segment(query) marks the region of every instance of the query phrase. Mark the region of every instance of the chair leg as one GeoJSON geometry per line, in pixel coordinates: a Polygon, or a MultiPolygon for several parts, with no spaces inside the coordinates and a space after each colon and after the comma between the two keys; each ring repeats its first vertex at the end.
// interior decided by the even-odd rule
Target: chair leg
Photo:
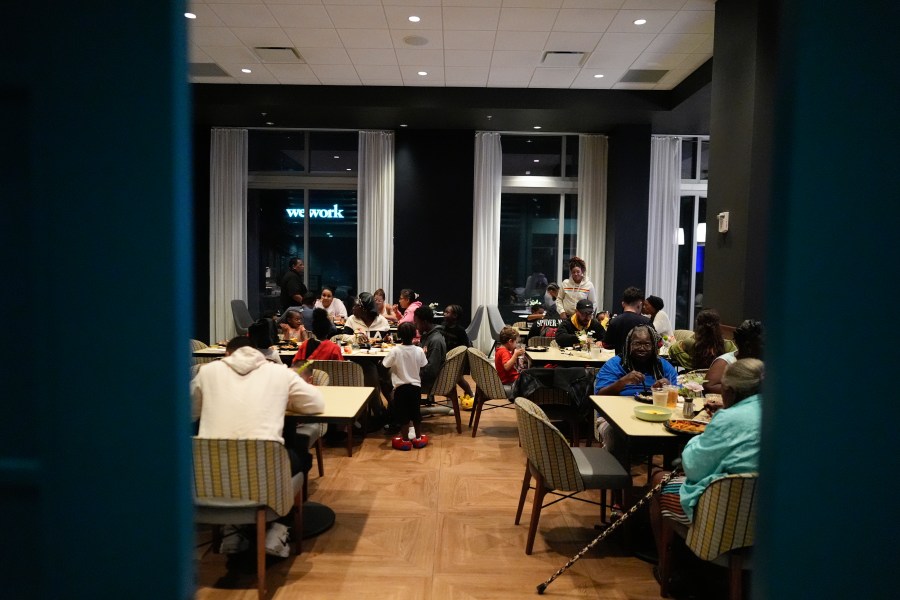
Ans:
{"type": "Polygon", "coordinates": [[[458,400],[458,395],[455,385],[453,389],[450,393],[450,401],[451,401],[455,416],[457,433],[461,435],[461,423],[460,408],[458,400]]]}
{"type": "Polygon", "coordinates": [[[741,600],[743,591],[742,564],[742,558],[740,554],[736,552],[731,552],[729,559],[729,572],[730,570],[729,585],[730,591],[729,596],[730,600],[741,600]]]}
{"type": "Polygon", "coordinates": [[[529,531],[526,546],[526,555],[531,555],[538,525],[544,497],[546,493],[542,478],[539,473],[534,473],[535,481],[535,489],[533,505],[529,528],[529,531]]]}
{"type": "Polygon", "coordinates": [[[673,529],[666,518],[661,518],[661,540],[659,549],[658,566],[660,581],[660,596],[664,598],[670,597],[669,586],[669,582],[671,578],[672,566],[672,549],[675,534],[673,529]]]}
{"type": "Polygon", "coordinates": [[[322,435],[316,440],[316,457],[318,469],[319,477],[324,476],[324,464],[323,457],[324,445],[322,435]]]}
{"type": "Polygon", "coordinates": [[[479,423],[482,410],[485,401],[483,397],[482,399],[478,400],[473,411],[474,423],[472,426],[472,437],[474,438],[476,435],[479,423]]]}
{"type": "Polygon", "coordinates": [[[477,406],[481,396],[480,391],[476,388],[473,399],[473,407],[470,412],[469,423],[468,425],[470,429],[472,428],[477,406]]]}
{"type": "Polygon", "coordinates": [[[259,600],[264,600],[266,597],[266,554],[265,550],[266,532],[266,507],[262,507],[257,510],[256,518],[257,558],[258,596],[259,600]]]}
{"type": "Polygon", "coordinates": [[[531,476],[527,459],[526,458],[525,472],[521,491],[516,515],[515,524],[519,524],[525,501],[529,487],[531,476]]]}

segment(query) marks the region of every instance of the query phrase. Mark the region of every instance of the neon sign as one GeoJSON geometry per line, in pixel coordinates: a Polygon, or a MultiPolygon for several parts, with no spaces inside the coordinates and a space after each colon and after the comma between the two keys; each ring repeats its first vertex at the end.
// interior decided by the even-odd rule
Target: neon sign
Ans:
{"type": "MultiPolygon", "coordinates": [[[[315,208],[311,208],[309,212],[309,216],[311,219],[315,218],[320,219],[344,219],[343,210],[339,208],[337,204],[334,204],[332,208],[325,209],[315,208]]],[[[305,208],[286,208],[287,218],[305,218],[305,208]]]]}

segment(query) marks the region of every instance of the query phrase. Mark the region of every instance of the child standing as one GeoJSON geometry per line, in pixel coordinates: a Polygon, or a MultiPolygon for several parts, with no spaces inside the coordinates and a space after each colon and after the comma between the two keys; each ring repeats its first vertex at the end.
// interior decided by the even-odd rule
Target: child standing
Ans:
{"type": "Polygon", "coordinates": [[[499,332],[499,339],[500,345],[497,349],[495,355],[495,367],[509,399],[513,399],[513,394],[515,383],[519,375],[519,371],[517,365],[519,357],[526,351],[522,348],[517,347],[519,332],[516,328],[510,326],[506,326],[499,332]]]}
{"type": "Polygon", "coordinates": [[[421,381],[420,370],[427,365],[427,359],[422,348],[412,345],[416,332],[416,326],[409,321],[399,324],[397,334],[402,344],[393,348],[383,362],[384,366],[390,369],[393,387],[393,402],[397,420],[401,427],[401,434],[394,437],[392,441],[392,447],[399,450],[408,450],[412,447],[421,448],[428,444],[428,437],[420,432],[421,422],[420,406],[421,400],[421,381]],[[402,433],[411,422],[412,424],[413,440],[403,439],[402,433]]]}

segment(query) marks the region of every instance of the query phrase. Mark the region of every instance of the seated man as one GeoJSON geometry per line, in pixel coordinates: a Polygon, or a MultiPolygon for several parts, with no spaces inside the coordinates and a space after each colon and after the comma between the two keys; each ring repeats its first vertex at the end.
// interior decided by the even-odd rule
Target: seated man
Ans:
{"type": "Polygon", "coordinates": [[[556,333],[557,344],[562,348],[574,346],[578,343],[578,333],[583,332],[593,337],[597,346],[604,339],[605,331],[598,321],[593,318],[594,310],[592,302],[586,299],[582,299],[577,302],[574,314],[560,323],[556,333]]]}
{"type": "Polygon", "coordinates": [[[626,337],[634,326],[644,324],[651,325],[651,320],[641,314],[644,297],[643,293],[639,288],[629,287],[624,290],[621,303],[623,312],[610,320],[606,328],[606,333],[603,343],[604,348],[615,349],[617,355],[622,355],[624,351],[624,344],[626,337]]]}
{"type": "MultiPolygon", "coordinates": [[[[251,439],[274,440],[284,444],[283,431],[285,412],[288,408],[295,412],[306,414],[321,413],[325,408],[321,391],[306,382],[286,366],[268,361],[247,337],[236,337],[227,344],[225,359],[206,365],[191,382],[192,416],[200,419],[198,437],[221,439],[251,439]]],[[[289,519],[284,518],[271,526],[266,543],[268,553],[280,556],[288,555],[287,536],[289,519]]],[[[305,462],[295,449],[288,448],[292,476],[304,470],[305,462]]]]}

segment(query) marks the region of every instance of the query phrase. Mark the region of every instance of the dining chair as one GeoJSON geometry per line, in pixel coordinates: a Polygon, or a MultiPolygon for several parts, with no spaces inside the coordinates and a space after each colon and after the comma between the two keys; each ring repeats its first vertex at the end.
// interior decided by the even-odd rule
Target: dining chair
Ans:
{"type": "Polygon", "coordinates": [[[472,430],[472,437],[476,436],[482,410],[490,410],[496,408],[513,408],[513,401],[507,397],[505,389],[493,364],[487,356],[475,347],[469,347],[468,352],[468,360],[472,376],[476,384],[474,399],[475,405],[470,414],[469,426],[472,430]],[[502,401],[502,404],[487,404],[493,401],[502,401]]]}
{"type": "Polygon", "coordinates": [[[491,349],[487,356],[490,357],[499,345],[499,334],[505,325],[501,313],[496,305],[487,305],[486,308],[488,319],[489,328],[493,339],[493,344],[491,349]]]}
{"type": "Polygon", "coordinates": [[[251,315],[245,301],[240,299],[233,299],[231,302],[231,307],[237,335],[247,335],[249,328],[249,326],[253,324],[254,320],[251,315]]]}
{"type": "MultiPolygon", "coordinates": [[[[209,347],[207,344],[199,340],[191,339],[190,342],[191,349],[191,353],[204,349],[209,347]]],[[[192,365],[199,365],[209,363],[217,360],[217,358],[211,357],[196,357],[192,356],[192,365]]]]}
{"type": "Polygon", "coordinates": [[[662,541],[659,559],[660,593],[661,597],[669,597],[669,584],[672,572],[672,543],[676,533],[685,538],[686,545],[698,558],[729,568],[729,599],[741,600],[743,590],[743,570],[749,567],[748,561],[754,541],[756,514],[758,473],[744,473],[728,475],[714,481],[702,492],[694,511],[693,523],[688,527],[666,518],[662,519],[662,541]]]}
{"type": "Polygon", "coordinates": [[[531,555],[542,509],[564,499],[572,498],[581,492],[594,489],[601,490],[600,503],[578,497],[577,499],[601,506],[601,520],[605,521],[607,504],[606,497],[608,490],[624,490],[632,485],[631,477],[617,460],[605,449],[596,447],[572,448],[558,429],[550,423],[545,413],[529,399],[518,397],[515,402],[520,440],[527,456],[524,477],[514,524],[519,525],[528,491],[534,489],[532,510],[525,553],[531,555]],[[544,498],[548,493],[559,497],[544,505],[544,498]],[[529,485],[534,477],[534,486],[529,485]]]}
{"type": "Polygon", "coordinates": [[[517,321],[512,325],[517,329],[529,329],[529,323],[526,321],[517,321]]]}
{"type": "Polygon", "coordinates": [[[479,305],[475,311],[469,325],[465,330],[470,341],[474,342],[479,333],[484,313],[484,305],[479,305]]]}
{"type": "Polygon", "coordinates": [[[549,347],[554,338],[550,337],[542,336],[535,336],[527,340],[527,347],[549,347]]]}
{"type": "MultiPolygon", "coordinates": [[[[334,386],[365,387],[363,368],[359,364],[349,361],[327,360],[316,360],[313,367],[324,372],[329,376],[330,381],[329,385],[334,386]]],[[[353,436],[353,423],[346,424],[348,456],[352,456],[353,436]]],[[[363,429],[365,429],[368,412],[368,407],[363,407],[363,429]]],[[[373,393],[378,394],[377,388],[373,393]]]]}
{"type": "MultiPolygon", "coordinates": [[[[324,476],[324,462],[323,458],[324,448],[323,436],[327,430],[327,423],[298,423],[295,429],[298,444],[308,450],[315,448],[316,458],[319,477],[324,476]]],[[[328,386],[330,383],[330,377],[326,372],[318,369],[313,369],[310,378],[310,382],[316,386],[328,386]]]]}
{"type": "Polygon", "coordinates": [[[301,472],[291,477],[290,461],[284,445],[271,440],[204,439],[194,437],[192,441],[193,457],[193,487],[196,523],[214,525],[213,548],[217,551],[221,537],[221,525],[256,525],[257,590],[259,599],[266,598],[266,524],[286,515],[295,507],[292,537],[297,555],[301,553],[303,485],[305,478],[301,472]]]}
{"type": "Polygon", "coordinates": [[[457,433],[461,434],[461,420],[457,389],[457,382],[464,369],[467,354],[465,346],[459,346],[447,352],[445,359],[429,394],[429,400],[433,400],[434,396],[445,397],[452,408],[455,417],[457,433]]]}

